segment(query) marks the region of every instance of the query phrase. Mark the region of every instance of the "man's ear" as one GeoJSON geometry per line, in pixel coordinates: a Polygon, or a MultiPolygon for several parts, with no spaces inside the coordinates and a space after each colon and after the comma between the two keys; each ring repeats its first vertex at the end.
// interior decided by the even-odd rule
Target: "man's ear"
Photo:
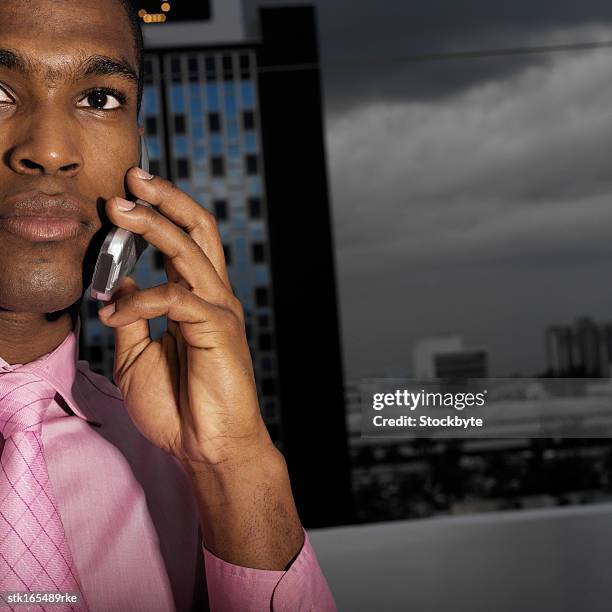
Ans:
{"type": "Polygon", "coordinates": [[[142,136],[144,135],[144,125],[139,125],[138,130],[139,135],[142,136]]]}

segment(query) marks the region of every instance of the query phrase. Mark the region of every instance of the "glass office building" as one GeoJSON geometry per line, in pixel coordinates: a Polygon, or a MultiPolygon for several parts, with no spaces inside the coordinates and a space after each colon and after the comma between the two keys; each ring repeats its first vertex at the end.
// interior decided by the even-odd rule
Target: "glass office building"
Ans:
{"type": "MultiPolygon", "coordinates": [[[[232,286],[244,309],[247,335],[253,359],[262,413],[273,438],[280,444],[282,438],[276,386],[273,299],[270,289],[269,248],[266,224],[265,195],[256,74],[256,56],[253,50],[243,49],[148,53],[145,57],[145,80],[140,120],[144,126],[152,173],[168,178],[216,217],[232,286]]],[[[86,330],[92,368],[112,378],[112,332],[99,323],[96,310],[97,302],[93,302],[86,330]]],[[[142,257],[133,276],[142,288],[166,283],[162,253],[150,245],[142,257]]],[[[162,317],[150,321],[152,338],[158,339],[165,330],[165,321],[162,317]]]]}

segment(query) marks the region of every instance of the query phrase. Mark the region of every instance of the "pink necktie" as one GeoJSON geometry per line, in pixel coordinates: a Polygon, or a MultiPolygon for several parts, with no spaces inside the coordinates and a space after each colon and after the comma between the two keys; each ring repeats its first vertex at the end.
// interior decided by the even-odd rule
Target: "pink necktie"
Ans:
{"type": "Polygon", "coordinates": [[[0,462],[0,591],[69,593],[81,595],[79,604],[53,604],[21,605],[10,608],[22,612],[29,610],[63,612],[71,609],[80,612],[87,610],[50,481],[44,456],[41,433],[42,423],[56,393],[52,385],[34,374],[16,371],[0,374],[0,432],[5,440],[0,462]]]}

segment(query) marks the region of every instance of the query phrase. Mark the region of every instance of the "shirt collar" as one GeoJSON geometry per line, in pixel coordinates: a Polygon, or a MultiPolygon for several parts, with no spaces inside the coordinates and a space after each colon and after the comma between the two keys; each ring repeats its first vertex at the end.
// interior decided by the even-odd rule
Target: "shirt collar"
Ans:
{"type": "Polygon", "coordinates": [[[77,366],[79,342],[81,327],[81,321],[80,314],[77,314],[76,324],[61,344],[52,351],[26,364],[9,364],[0,357],[0,372],[8,372],[16,370],[33,373],[50,383],[62,397],[74,414],[82,419],[96,421],[97,417],[93,413],[90,404],[84,399],[79,387],[77,377],[77,366]]]}

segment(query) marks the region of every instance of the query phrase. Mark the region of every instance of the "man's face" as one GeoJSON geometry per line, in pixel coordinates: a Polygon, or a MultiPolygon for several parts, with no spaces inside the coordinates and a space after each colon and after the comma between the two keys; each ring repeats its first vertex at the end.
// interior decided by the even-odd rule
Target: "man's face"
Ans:
{"type": "Polygon", "coordinates": [[[119,1],[78,0],[4,0],[0,9],[0,308],[17,312],[50,313],[67,308],[79,299],[91,278],[96,257],[109,223],[105,213],[105,201],[114,195],[125,196],[124,178],[128,167],[138,164],[137,81],[129,75],[138,69],[134,40],[128,19],[119,1]],[[9,232],[1,219],[18,207],[42,203],[51,207],[63,208],[62,202],[71,201],[78,209],[80,228],[76,237],[50,242],[35,242],[9,232]]]}

